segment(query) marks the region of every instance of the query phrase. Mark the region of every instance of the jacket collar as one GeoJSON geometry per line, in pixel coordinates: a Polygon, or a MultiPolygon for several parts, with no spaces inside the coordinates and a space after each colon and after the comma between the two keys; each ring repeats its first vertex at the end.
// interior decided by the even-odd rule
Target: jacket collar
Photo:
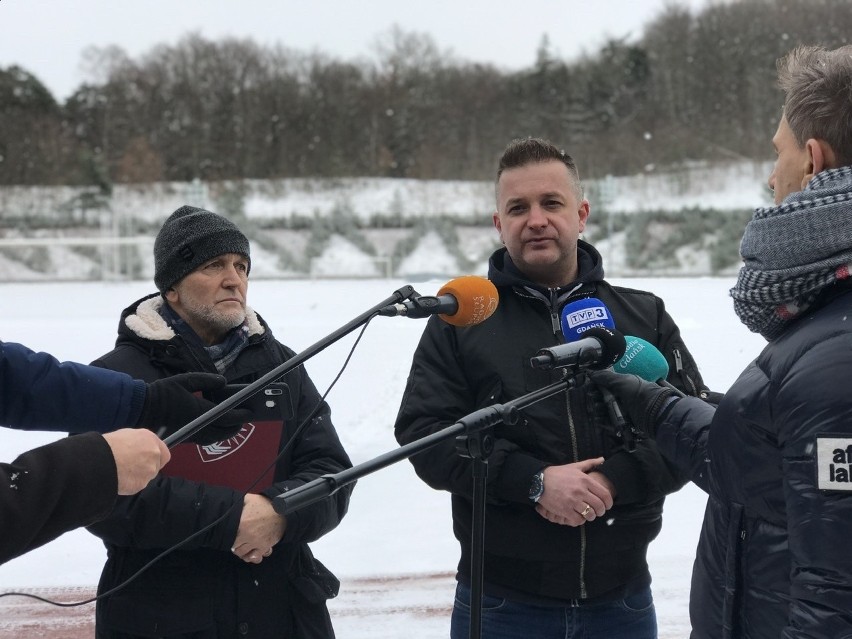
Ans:
{"type": "MultiPolygon", "coordinates": [[[[169,341],[177,335],[158,312],[165,302],[160,293],[155,293],[139,301],[124,311],[122,321],[123,325],[139,338],[155,341],[169,341]]],[[[265,334],[266,330],[260,317],[247,305],[246,310],[248,337],[265,334]]]]}
{"type": "MultiPolygon", "coordinates": [[[[516,267],[504,246],[493,253],[489,261],[488,278],[498,287],[504,286],[519,287],[540,292],[550,298],[553,292],[547,288],[531,281],[516,267]]],[[[588,283],[594,290],[594,284],[604,279],[604,272],[601,255],[590,243],[578,239],[578,276],[575,281],[559,288],[556,292],[558,296],[584,288],[588,283]]]]}

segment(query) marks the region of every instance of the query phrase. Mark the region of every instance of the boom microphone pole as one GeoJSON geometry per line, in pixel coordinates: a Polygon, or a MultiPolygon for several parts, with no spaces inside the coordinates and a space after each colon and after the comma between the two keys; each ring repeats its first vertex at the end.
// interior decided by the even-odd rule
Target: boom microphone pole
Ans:
{"type": "Polygon", "coordinates": [[[163,440],[169,448],[184,441],[214,421],[223,414],[277,379],[298,367],[308,359],[366,323],[388,305],[397,304],[405,300],[416,299],[419,295],[410,284],[394,291],[393,295],[361,314],[340,328],[274,368],[264,375],[216,405],[212,408],[170,435],[163,440]]]}
{"type": "Polygon", "coordinates": [[[393,295],[374,306],[331,334],[276,367],[235,393],[163,440],[170,448],[184,441],[214,421],[223,414],[300,365],[305,361],[378,315],[393,316],[400,315],[421,318],[436,314],[444,321],[457,326],[469,326],[486,320],[495,310],[500,298],[493,284],[485,278],[477,276],[462,276],[452,280],[442,287],[437,297],[427,297],[419,295],[410,284],[396,290],[393,295]]]}
{"type": "Polygon", "coordinates": [[[339,490],[363,477],[414,455],[451,438],[457,438],[456,448],[461,455],[472,459],[473,488],[471,546],[471,612],[469,638],[474,639],[481,637],[481,616],[483,583],[486,481],[487,477],[487,457],[491,450],[490,436],[484,432],[499,423],[515,424],[519,417],[519,410],[566,390],[574,385],[575,379],[568,374],[562,380],[502,404],[495,404],[478,410],[460,419],[450,426],[338,473],[327,474],[272,498],[272,505],[276,512],[286,515],[330,496],[339,490]]]}

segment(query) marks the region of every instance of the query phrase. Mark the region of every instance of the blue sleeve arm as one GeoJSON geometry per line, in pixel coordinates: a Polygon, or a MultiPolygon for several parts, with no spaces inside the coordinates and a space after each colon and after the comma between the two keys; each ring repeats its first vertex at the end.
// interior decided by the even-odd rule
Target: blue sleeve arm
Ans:
{"type": "Polygon", "coordinates": [[[45,430],[67,432],[84,432],[88,431],[107,432],[123,426],[133,426],[139,417],[147,390],[146,384],[125,374],[72,362],[60,362],[48,353],[37,353],[20,344],[0,342],[0,425],[25,430],[45,430]]]}

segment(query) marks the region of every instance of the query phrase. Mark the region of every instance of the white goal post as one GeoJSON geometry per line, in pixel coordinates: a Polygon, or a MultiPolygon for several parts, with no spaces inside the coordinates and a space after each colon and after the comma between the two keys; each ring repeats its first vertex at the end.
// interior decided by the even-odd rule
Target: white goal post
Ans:
{"type": "MultiPolygon", "coordinates": [[[[93,247],[98,249],[97,256],[93,258],[93,263],[99,266],[100,275],[102,280],[120,280],[129,279],[126,271],[121,268],[123,263],[127,260],[126,251],[122,251],[122,247],[136,247],[137,254],[141,256],[149,255],[152,250],[154,238],[150,236],[101,236],[83,237],[79,236],[55,237],[30,237],[0,238],[0,252],[4,249],[55,248],[93,247]]],[[[48,279],[50,272],[55,272],[58,279],[68,279],[60,276],[62,264],[55,264],[53,269],[46,274],[48,279]]]]}

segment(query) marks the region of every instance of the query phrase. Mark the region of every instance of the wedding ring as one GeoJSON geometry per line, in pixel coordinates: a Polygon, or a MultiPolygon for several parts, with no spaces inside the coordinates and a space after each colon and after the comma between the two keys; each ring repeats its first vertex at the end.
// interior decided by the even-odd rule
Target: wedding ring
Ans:
{"type": "Polygon", "coordinates": [[[592,511],[592,507],[591,506],[587,504],[586,506],[581,513],[580,513],[583,518],[586,518],[588,514],[592,511]]]}

